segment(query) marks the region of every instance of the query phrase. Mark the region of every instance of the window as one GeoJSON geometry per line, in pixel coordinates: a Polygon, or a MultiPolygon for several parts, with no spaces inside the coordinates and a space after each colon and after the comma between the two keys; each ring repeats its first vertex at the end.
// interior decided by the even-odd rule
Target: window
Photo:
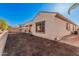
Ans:
{"type": "Polygon", "coordinates": [[[45,32],[45,21],[40,21],[42,22],[37,22],[36,25],[36,32],[45,32]]]}
{"type": "Polygon", "coordinates": [[[66,28],[69,32],[70,28],[70,24],[68,23],[66,23],[66,28]]]}
{"type": "Polygon", "coordinates": [[[74,24],[73,27],[73,32],[75,29],[74,28],[74,24]]]}
{"type": "Polygon", "coordinates": [[[74,24],[73,26],[73,31],[77,30],[76,29],[76,26],[74,24]]]}

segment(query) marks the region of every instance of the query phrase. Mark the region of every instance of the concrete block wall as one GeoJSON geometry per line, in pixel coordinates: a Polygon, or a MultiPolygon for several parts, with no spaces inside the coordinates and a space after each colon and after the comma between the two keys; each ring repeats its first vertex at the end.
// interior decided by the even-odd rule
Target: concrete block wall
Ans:
{"type": "Polygon", "coordinates": [[[3,53],[3,52],[6,42],[8,34],[8,31],[5,31],[1,33],[0,36],[0,56],[2,56],[2,54],[6,54],[7,53],[3,53]]]}

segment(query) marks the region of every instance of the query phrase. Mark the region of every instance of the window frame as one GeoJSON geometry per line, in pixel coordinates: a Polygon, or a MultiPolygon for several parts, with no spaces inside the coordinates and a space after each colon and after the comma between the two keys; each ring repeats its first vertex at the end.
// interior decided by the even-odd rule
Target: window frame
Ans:
{"type": "Polygon", "coordinates": [[[70,31],[70,24],[68,23],[66,23],[66,30],[70,31]]]}
{"type": "Polygon", "coordinates": [[[39,21],[41,22],[37,22],[35,23],[36,27],[36,32],[43,33],[45,33],[45,21],[39,21]],[[38,25],[40,28],[40,30],[37,29],[38,25]]]}

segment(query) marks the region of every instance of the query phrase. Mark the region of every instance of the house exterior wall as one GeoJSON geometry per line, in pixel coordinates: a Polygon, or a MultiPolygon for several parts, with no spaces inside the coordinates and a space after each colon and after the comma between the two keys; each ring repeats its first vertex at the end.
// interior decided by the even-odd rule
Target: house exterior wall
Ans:
{"type": "Polygon", "coordinates": [[[23,27],[23,28],[22,32],[29,33],[29,29],[31,32],[32,28],[33,22],[30,22],[26,23],[23,27]],[[31,26],[30,27],[30,25],[31,25],[31,26]]]}
{"type": "Polygon", "coordinates": [[[50,14],[52,15],[46,14],[48,15],[45,14],[42,19],[38,18],[35,18],[38,20],[35,20],[33,30],[32,28],[33,32],[32,30],[33,35],[39,36],[40,37],[47,38],[53,40],[56,38],[59,39],[63,36],[68,35],[72,32],[71,31],[67,31],[66,28],[66,23],[68,22],[66,22],[54,17],[54,15],[50,14]],[[45,33],[40,33],[35,31],[35,24],[36,22],[40,22],[41,21],[45,21],[45,33]]]}
{"type": "MultiPolygon", "coordinates": [[[[44,13],[40,13],[34,20],[34,21],[27,23],[26,25],[32,24],[34,26],[31,27],[31,31],[33,35],[41,37],[46,38],[53,40],[57,40],[56,39],[58,40],[62,38],[62,37],[66,35],[70,35],[71,33],[72,32],[76,30],[77,29],[73,30],[73,26],[75,26],[75,25],[71,23],[60,19],[54,16],[57,14],[52,13],[54,14],[50,13],[52,14],[45,13],[44,15],[44,13]],[[41,32],[36,32],[36,23],[38,22],[42,22],[40,21],[45,21],[45,33],[41,32]],[[66,23],[68,23],[69,24],[70,30],[67,30],[66,27],[66,23]]],[[[76,27],[77,27],[77,26],[76,25],[76,27]]],[[[27,28],[27,30],[28,30],[28,29],[27,28]]]]}
{"type": "Polygon", "coordinates": [[[25,32],[26,26],[25,28],[23,25],[22,30],[21,32],[25,32]]]}

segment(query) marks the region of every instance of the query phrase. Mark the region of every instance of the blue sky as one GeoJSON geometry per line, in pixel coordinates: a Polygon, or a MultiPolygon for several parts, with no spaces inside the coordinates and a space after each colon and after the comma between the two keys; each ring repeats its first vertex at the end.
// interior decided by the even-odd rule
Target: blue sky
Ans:
{"type": "Polygon", "coordinates": [[[50,4],[52,3],[46,4],[47,3],[41,4],[43,3],[12,3],[14,4],[10,3],[3,3],[5,4],[0,4],[0,18],[2,18],[6,20],[9,25],[14,26],[22,24],[33,19],[34,16],[40,11],[45,11],[54,12],[58,12],[62,14],[63,15],[68,18],[75,23],[79,25],[79,8],[77,8],[74,10],[72,10],[72,12],[69,16],[67,12],[69,7],[73,4],[72,3],[68,4],[70,3],[54,3],[50,4]]]}

